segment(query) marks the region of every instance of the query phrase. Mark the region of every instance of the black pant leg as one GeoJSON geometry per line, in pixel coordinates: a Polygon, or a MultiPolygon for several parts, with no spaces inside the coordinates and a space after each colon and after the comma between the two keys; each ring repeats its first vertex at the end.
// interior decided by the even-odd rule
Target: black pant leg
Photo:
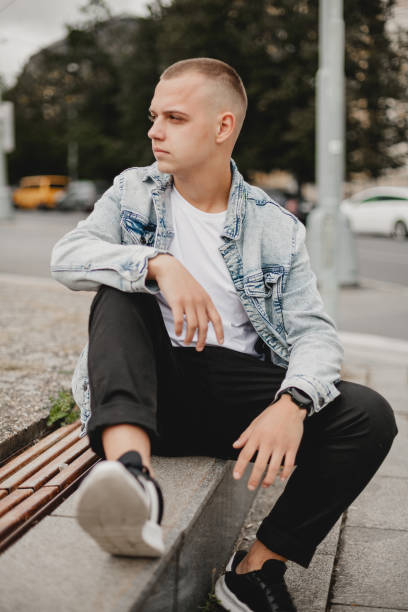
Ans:
{"type": "Polygon", "coordinates": [[[343,513],[369,482],[387,455],[397,431],[393,412],[387,401],[372,389],[350,382],[342,381],[337,385],[342,394],[320,412],[305,421],[305,431],[296,461],[297,465],[284,490],[271,512],[263,521],[256,535],[269,549],[307,567],[317,547],[343,513]]]}
{"type": "Polygon", "coordinates": [[[107,286],[102,286],[92,302],[89,323],[89,350],[88,361],[91,401],[91,415],[88,426],[88,433],[92,449],[101,457],[105,457],[100,435],[105,426],[126,423],[143,427],[153,441],[157,438],[158,431],[157,424],[158,382],[160,378],[161,394],[171,396],[173,389],[179,385],[177,367],[173,357],[171,343],[165,327],[159,306],[153,295],[144,293],[126,293],[107,286]]]}

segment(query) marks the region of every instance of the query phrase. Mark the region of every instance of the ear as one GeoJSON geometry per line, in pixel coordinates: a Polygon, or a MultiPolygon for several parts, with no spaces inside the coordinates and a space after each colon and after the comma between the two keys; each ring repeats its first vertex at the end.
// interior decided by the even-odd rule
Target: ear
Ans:
{"type": "Polygon", "coordinates": [[[236,124],[236,119],[233,113],[228,111],[223,113],[219,115],[217,119],[216,130],[216,143],[221,144],[230,138],[234,131],[236,124]]]}

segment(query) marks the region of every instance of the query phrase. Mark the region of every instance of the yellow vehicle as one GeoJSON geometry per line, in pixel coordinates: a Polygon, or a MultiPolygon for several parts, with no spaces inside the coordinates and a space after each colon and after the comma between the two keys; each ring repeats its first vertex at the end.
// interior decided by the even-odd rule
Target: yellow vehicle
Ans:
{"type": "Polygon", "coordinates": [[[29,176],[21,178],[19,187],[13,192],[13,201],[17,207],[32,209],[37,208],[55,208],[59,200],[65,191],[67,187],[69,180],[68,176],[56,175],[43,175],[39,176],[29,176]]]}

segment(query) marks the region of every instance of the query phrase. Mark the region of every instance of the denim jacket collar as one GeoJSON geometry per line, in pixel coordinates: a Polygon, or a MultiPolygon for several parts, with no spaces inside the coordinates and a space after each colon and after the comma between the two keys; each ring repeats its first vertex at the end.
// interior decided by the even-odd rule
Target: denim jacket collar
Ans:
{"type": "MultiPolygon", "coordinates": [[[[245,205],[246,193],[245,184],[242,176],[238,170],[235,161],[231,159],[230,164],[232,177],[227,211],[226,220],[222,236],[234,240],[238,239],[241,233],[243,220],[245,213],[245,205]]],[[[157,166],[157,161],[144,169],[143,181],[152,180],[162,194],[173,184],[173,179],[172,175],[160,172],[157,166]]]]}

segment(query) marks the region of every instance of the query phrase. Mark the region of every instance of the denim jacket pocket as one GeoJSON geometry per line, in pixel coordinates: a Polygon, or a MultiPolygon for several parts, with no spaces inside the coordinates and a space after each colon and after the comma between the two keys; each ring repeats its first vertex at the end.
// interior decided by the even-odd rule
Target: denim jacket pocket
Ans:
{"type": "Polygon", "coordinates": [[[122,244],[137,244],[150,246],[154,245],[156,230],[156,225],[151,222],[145,217],[139,213],[125,209],[122,209],[120,216],[120,223],[122,232],[122,244]]]}
{"type": "Polygon", "coordinates": [[[246,295],[252,299],[252,302],[264,321],[268,323],[281,338],[284,334],[284,326],[282,310],[282,286],[284,270],[282,266],[277,266],[272,269],[261,270],[244,278],[244,291],[246,295]]]}
{"type": "Polygon", "coordinates": [[[282,304],[282,289],[283,273],[283,269],[279,271],[268,271],[264,273],[264,280],[265,286],[270,290],[271,296],[273,293],[275,300],[276,298],[279,302],[281,308],[282,304]]]}
{"type": "Polygon", "coordinates": [[[271,297],[271,289],[266,286],[264,282],[264,275],[262,271],[257,272],[248,276],[244,279],[244,291],[246,295],[250,297],[262,298],[271,297]]]}
{"type": "Polygon", "coordinates": [[[273,296],[281,300],[282,296],[282,283],[284,271],[283,266],[274,266],[274,269],[269,269],[261,270],[253,274],[247,276],[244,280],[244,293],[250,297],[261,297],[268,298],[273,296]]]}

